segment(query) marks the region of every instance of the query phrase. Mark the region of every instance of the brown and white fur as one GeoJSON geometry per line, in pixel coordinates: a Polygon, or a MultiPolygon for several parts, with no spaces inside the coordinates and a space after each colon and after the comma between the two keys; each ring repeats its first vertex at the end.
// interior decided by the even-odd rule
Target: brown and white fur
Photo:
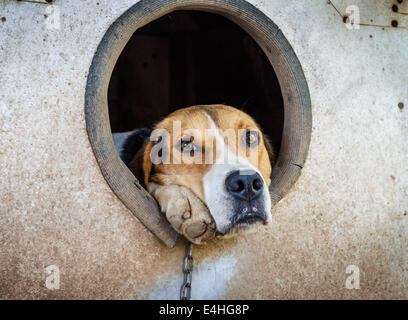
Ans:
{"type": "Polygon", "coordinates": [[[218,235],[234,234],[243,230],[256,223],[266,223],[270,220],[271,202],[269,193],[270,177],[275,157],[271,146],[254,120],[247,114],[233,107],[222,105],[201,105],[177,110],[155,125],[153,132],[129,162],[127,166],[157,201],[174,229],[194,243],[202,243],[218,235]],[[154,161],[152,154],[157,151],[157,145],[160,145],[160,156],[171,161],[154,161]],[[225,135],[226,129],[235,133],[236,141],[231,143],[225,135]],[[180,124],[181,136],[175,139],[175,122],[180,124]],[[258,148],[255,156],[251,155],[250,148],[258,148]],[[203,160],[192,163],[191,156],[203,160]],[[183,158],[181,163],[171,160],[183,158]],[[209,149],[206,143],[213,141],[209,149]],[[167,131],[168,135],[160,134],[167,131]]]}

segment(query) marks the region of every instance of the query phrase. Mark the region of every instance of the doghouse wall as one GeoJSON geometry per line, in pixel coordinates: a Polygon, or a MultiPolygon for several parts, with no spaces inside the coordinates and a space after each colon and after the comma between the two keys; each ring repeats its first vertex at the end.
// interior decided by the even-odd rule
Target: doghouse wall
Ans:
{"type": "MultiPolygon", "coordinates": [[[[250,0],[278,25],[293,47],[303,67],[310,91],[313,111],[313,131],[308,159],[299,179],[291,191],[273,210],[273,223],[249,235],[213,243],[193,250],[196,263],[193,279],[193,298],[235,298],[239,299],[298,298],[408,298],[408,73],[408,34],[405,28],[363,26],[357,30],[349,30],[333,7],[326,1],[274,1],[250,0]],[[360,290],[346,289],[346,269],[350,264],[360,268],[360,290]]],[[[166,248],[133,216],[111,191],[96,162],[87,135],[84,113],[84,95],[88,71],[97,46],[107,29],[134,1],[56,1],[53,10],[47,5],[10,1],[0,2],[0,38],[0,298],[177,298],[182,280],[181,268],[185,249],[181,242],[173,249],[166,248]],[[56,265],[60,271],[60,289],[52,290],[46,288],[46,266],[56,265]],[[54,9],[59,12],[59,29],[48,23],[54,9]]]]}

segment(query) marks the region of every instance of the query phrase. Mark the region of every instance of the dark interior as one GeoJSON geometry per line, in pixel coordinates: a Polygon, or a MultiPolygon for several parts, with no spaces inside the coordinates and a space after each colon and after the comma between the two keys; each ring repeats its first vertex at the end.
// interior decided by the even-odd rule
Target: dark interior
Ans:
{"type": "Polygon", "coordinates": [[[121,132],[143,127],[149,127],[176,109],[198,104],[227,104],[243,110],[254,118],[269,137],[276,151],[280,148],[284,116],[282,94],[274,70],[262,50],[250,36],[237,25],[219,15],[196,11],[176,11],[158,19],[136,31],[124,49],[114,69],[110,82],[108,94],[109,113],[112,132],[121,132]]]}

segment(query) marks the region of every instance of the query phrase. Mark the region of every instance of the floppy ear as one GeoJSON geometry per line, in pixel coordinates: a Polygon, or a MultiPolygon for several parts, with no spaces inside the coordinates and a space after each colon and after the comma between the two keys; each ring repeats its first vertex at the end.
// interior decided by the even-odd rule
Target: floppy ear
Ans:
{"type": "Polygon", "coordinates": [[[271,165],[272,166],[275,164],[276,160],[276,158],[275,153],[269,138],[267,135],[263,134],[263,138],[265,147],[267,151],[271,165]]]}
{"type": "Polygon", "coordinates": [[[140,184],[145,188],[147,187],[151,170],[152,168],[152,163],[150,157],[151,150],[154,142],[147,140],[143,145],[138,151],[133,159],[129,162],[128,166],[131,171],[139,181],[140,184]]]}
{"type": "Polygon", "coordinates": [[[120,151],[119,154],[123,162],[128,165],[132,161],[136,154],[142,147],[145,141],[150,139],[149,138],[152,130],[149,128],[138,128],[131,131],[124,141],[122,146],[119,146],[120,151]]]}

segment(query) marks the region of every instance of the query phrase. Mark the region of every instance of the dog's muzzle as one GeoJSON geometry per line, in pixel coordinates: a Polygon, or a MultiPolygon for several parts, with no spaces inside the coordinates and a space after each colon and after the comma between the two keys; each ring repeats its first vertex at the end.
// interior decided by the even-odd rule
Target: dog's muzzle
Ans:
{"type": "Polygon", "coordinates": [[[266,222],[267,218],[263,209],[263,206],[259,207],[259,198],[263,191],[264,187],[264,183],[262,178],[259,173],[253,170],[237,170],[230,173],[227,177],[225,181],[226,188],[228,192],[236,201],[235,213],[231,220],[233,226],[240,224],[253,224],[259,222],[266,222]]]}
{"type": "Polygon", "coordinates": [[[238,199],[250,202],[251,201],[257,199],[261,194],[264,186],[263,181],[259,173],[252,170],[236,170],[229,174],[226,179],[225,183],[229,194],[238,199]]]}

